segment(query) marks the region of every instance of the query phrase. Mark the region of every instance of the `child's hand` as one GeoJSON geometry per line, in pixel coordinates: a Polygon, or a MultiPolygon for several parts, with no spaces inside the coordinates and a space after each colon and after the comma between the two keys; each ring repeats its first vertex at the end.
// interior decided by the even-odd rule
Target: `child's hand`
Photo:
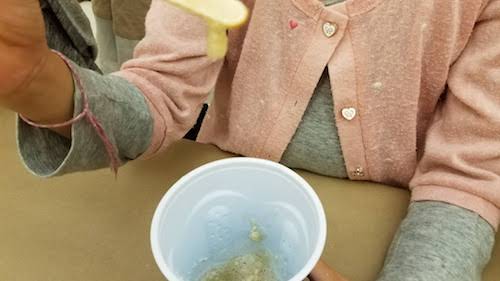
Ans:
{"type": "Polygon", "coordinates": [[[320,260],[309,276],[310,281],[347,281],[347,280],[321,260],[320,260]]]}
{"type": "MultiPolygon", "coordinates": [[[[13,110],[36,122],[44,124],[55,124],[68,120],[73,115],[73,81],[71,73],[61,58],[57,55],[51,52],[48,46],[45,31],[45,25],[39,0],[0,0],[0,106],[13,110]]],[[[69,127],[60,130],[60,134],[69,135],[69,127]]]]}
{"type": "Polygon", "coordinates": [[[40,7],[39,0],[2,0],[0,3],[0,104],[11,95],[23,90],[34,78],[46,59],[49,57],[50,52],[46,42],[44,22],[40,7]]]}

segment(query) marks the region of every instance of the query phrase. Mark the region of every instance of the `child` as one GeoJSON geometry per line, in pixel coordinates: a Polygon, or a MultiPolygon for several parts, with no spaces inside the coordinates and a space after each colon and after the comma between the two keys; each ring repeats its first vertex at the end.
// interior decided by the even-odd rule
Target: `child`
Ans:
{"type": "MultiPolygon", "coordinates": [[[[132,159],[146,158],[161,152],[191,128],[209,91],[215,86],[215,98],[203,122],[198,141],[212,144],[234,153],[279,161],[293,168],[300,168],[327,175],[355,180],[368,180],[411,188],[412,200],[408,214],[394,240],[378,280],[481,280],[481,272],[489,260],[500,215],[500,20],[500,0],[462,1],[414,0],[307,0],[243,0],[251,10],[250,22],[241,29],[229,31],[229,52],[223,61],[206,58],[206,25],[202,20],[171,6],[162,0],[153,0],[146,24],[146,37],[137,47],[134,59],[125,63],[120,72],[105,77],[93,70],[91,42],[77,23],[78,13],[73,2],[44,0],[50,47],[59,50],[72,61],[70,72],[59,55],[51,53],[43,38],[42,22],[36,0],[4,0],[0,5],[0,54],[3,64],[0,68],[0,103],[24,116],[25,121],[20,121],[18,135],[21,154],[28,167],[37,175],[48,176],[103,167],[111,163],[113,167],[132,159]],[[47,130],[36,124],[57,124],[47,130]]],[[[329,268],[320,262],[312,277],[317,280],[335,280],[329,268]]]]}

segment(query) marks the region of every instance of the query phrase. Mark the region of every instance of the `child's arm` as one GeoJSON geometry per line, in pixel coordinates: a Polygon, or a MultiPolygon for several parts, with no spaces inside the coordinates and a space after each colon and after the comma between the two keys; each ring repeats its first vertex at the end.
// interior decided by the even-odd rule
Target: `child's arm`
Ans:
{"type": "MultiPolygon", "coordinates": [[[[126,64],[121,72],[106,76],[71,63],[75,71],[74,79],[82,82],[89,101],[89,108],[99,122],[122,163],[140,156],[147,150],[153,153],[182,137],[185,132],[194,124],[202,104],[215,83],[222,61],[206,58],[206,27],[204,21],[168,5],[162,0],[154,0],[147,18],[145,39],[138,46],[135,53],[135,59],[126,64]]],[[[71,128],[71,141],[47,130],[36,129],[20,121],[18,133],[20,152],[28,167],[38,175],[49,176],[75,171],[101,168],[110,164],[102,140],[88,120],[84,119],[73,124],[71,128]]],[[[53,106],[56,99],[69,97],[69,101],[60,107],[67,113],[58,115],[56,119],[36,118],[35,111],[14,109],[23,113],[28,118],[41,123],[54,123],[70,119],[72,114],[79,115],[84,104],[77,87],[74,97],[72,91],[57,89],[47,92],[42,105],[36,108],[43,114],[53,114],[55,110],[53,106]]],[[[56,62],[64,66],[62,73],[48,72],[54,80],[63,75],[71,76],[61,60],[54,56],[56,62]]],[[[67,46],[62,46],[60,50],[67,54],[72,53],[67,46]]],[[[38,86],[34,97],[39,96],[44,86],[38,86]]],[[[23,106],[34,101],[28,99],[19,103],[23,106]]],[[[68,8],[69,4],[59,4],[68,8]]]]}
{"type": "Polygon", "coordinates": [[[425,202],[413,202],[410,206],[408,214],[402,223],[387,255],[384,267],[377,281],[410,280],[441,281],[451,280],[456,281],[480,281],[483,270],[490,258],[494,244],[495,234],[493,228],[483,219],[478,215],[468,210],[442,202],[429,201],[425,202]]]}
{"type": "Polygon", "coordinates": [[[148,102],[154,124],[152,141],[148,149],[145,153],[146,157],[164,150],[168,145],[182,137],[194,124],[201,108],[209,93],[215,85],[223,60],[216,60],[207,56],[207,23],[199,17],[188,13],[168,3],[164,0],[153,0],[150,10],[146,19],[146,37],[138,45],[134,53],[134,58],[123,65],[122,70],[114,75],[124,78],[138,88],[145,97],[148,102]]]}
{"type": "Polygon", "coordinates": [[[489,0],[480,15],[470,38],[464,38],[465,48],[451,67],[448,82],[448,91],[446,96],[438,107],[427,135],[425,150],[419,164],[415,175],[410,185],[412,189],[412,201],[407,218],[403,222],[390,250],[384,269],[379,280],[450,280],[459,281],[480,280],[482,271],[489,260],[494,242],[494,231],[498,226],[500,215],[500,38],[500,0],[489,0]]]}
{"type": "Polygon", "coordinates": [[[457,205],[475,212],[485,219],[497,230],[500,219],[500,35],[500,0],[489,0],[479,17],[469,39],[464,37],[465,47],[458,58],[450,68],[447,93],[437,108],[427,134],[425,147],[414,177],[410,183],[412,191],[412,201],[435,200],[457,205]]]}

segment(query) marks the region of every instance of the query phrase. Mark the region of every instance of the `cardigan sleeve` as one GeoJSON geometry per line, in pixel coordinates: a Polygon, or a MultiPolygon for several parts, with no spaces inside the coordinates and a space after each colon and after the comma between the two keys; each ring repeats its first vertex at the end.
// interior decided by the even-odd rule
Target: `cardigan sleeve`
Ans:
{"type": "Polygon", "coordinates": [[[412,201],[432,200],[450,203],[474,211],[488,221],[494,228],[498,227],[500,216],[500,52],[500,0],[488,0],[478,18],[473,31],[463,52],[450,68],[448,80],[448,91],[438,107],[426,137],[425,148],[410,186],[412,190],[412,201]]]}

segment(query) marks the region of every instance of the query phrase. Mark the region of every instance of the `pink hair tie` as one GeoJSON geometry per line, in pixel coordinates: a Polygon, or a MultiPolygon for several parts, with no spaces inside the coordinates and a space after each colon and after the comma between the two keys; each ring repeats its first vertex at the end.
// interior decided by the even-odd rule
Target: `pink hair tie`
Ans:
{"type": "Polygon", "coordinates": [[[114,174],[117,175],[120,162],[117,152],[102,126],[90,109],[87,95],[86,94],[82,83],[80,77],[76,73],[75,69],[66,57],[61,53],[57,51],[51,50],[56,54],[61,57],[70,70],[75,81],[77,87],[80,92],[82,98],[83,104],[83,109],[81,113],[69,120],[65,122],[56,124],[47,125],[39,124],[33,122],[29,120],[25,117],[20,114],[20,118],[25,122],[30,125],[34,127],[49,129],[65,127],[73,124],[85,118],[87,119],[90,124],[91,124],[102,141],[104,145],[110,162],[110,166],[114,174]]]}

